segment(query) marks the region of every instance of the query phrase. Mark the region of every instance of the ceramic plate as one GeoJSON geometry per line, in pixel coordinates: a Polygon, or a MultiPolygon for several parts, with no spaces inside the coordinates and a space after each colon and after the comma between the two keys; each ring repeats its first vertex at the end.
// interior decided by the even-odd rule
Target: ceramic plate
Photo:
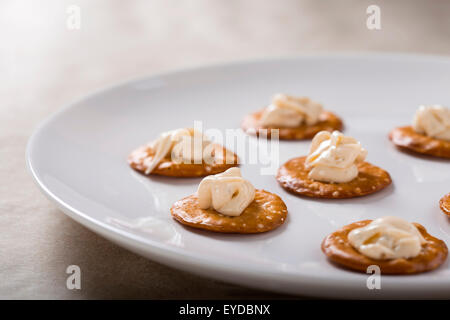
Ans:
{"type": "Polygon", "coordinates": [[[28,142],[27,159],[32,175],[44,193],[70,217],[106,238],[145,257],[189,272],[238,284],[280,292],[323,297],[373,298],[408,297],[422,298],[439,297],[450,298],[450,260],[433,272],[411,276],[381,276],[381,290],[368,290],[366,283],[369,275],[346,271],[329,263],[320,250],[321,239],[338,228],[355,221],[393,215],[423,224],[431,234],[450,244],[450,220],[439,211],[438,200],[450,190],[450,162],[402,153],[391,144],[387,136],[392,127],[410,124],[413,115],[419,104],[437,104],[450,105],[450,59],[444,57],[401,55],[345,55],[321,55],[247,62],[185,70],[132,81],[100,91],[66,107],[43,123],[28,142]],[[307,154],[310,141],[280,142],[278,150],[268,148],[255,163],[250,158],[256,145],[261,151],[263,146],[255,139],[238,132],[246,141],[232,147],[233,141],[224,141],[243,158],[242,173],[258,188],[263,188],[281,196],[288,207],[288,219],[283,226],[271,232],[255,235],[228,235],[198,231],[182,226],[170,217],[169,209],[175,201],[195,192],[200,179],[179,179],[143,176],[129,168],[125,159],[130,151],[156,137],[160,132],[181,127],[191,127],[200,120],[204,130],[214,128],[225,132],[238,128],[243,116],[268,104],[273,94],[280,92],[309,96],[342,117],[345,122],[345,133],[357,138],[369,152],[368,161],[387,170],[392,175],[393,185],[373,195],[349,200],[316,200],[297,197],[287,193],[278,185],[273,175],[261,172],[275,152],[280,164],[293,157],[307,154]]]}

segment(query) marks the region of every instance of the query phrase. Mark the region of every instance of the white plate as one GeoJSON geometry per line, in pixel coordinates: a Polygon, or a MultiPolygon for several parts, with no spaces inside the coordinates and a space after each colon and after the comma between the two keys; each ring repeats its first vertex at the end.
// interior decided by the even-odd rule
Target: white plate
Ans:
{"type": "MultiPolygon", "coordinates": [[[[27,157],[29,167],[39,186],[64,212],[75,220],[114,242],[148,258],[194,273],[243,285],[282,292],[325,297],[422,297],[450,297],[450,265],[448,261],[436,271],[414,276],[382,276],[380,290],[368,290],[366,285],[367,275],[342,270],[327,262],[320,249],[322,239],[337,228],[355,221],[389,215],[397,215],[425,225],[430,233],[450,244],[450,222],[438,209],[438,199],[450,190],[450,162],[408,155],[397,151],[388,140],[387,133],[395,126],[409,124],[419,104],[450,104],[450,59],[443,57],[400,55],[324,55],[239,63],[201,68],[155,76],[126,83],[96,93],[63,109],[42,124],[29,141],[27,157]],[[200,179],[148,178],[131,170],[126,163],[126,156],[134,148],[156,137],[161,131],[193,125],[194,120],[204,120],[204,128],[238,128],[243,115],[265,106],[277,91],[310,96],[341,116],[346,124],[345,133],[358,138],[369,151],[367,160],[389,171],[394,181],[393,186],[373,195],[356,199],[328,201],[299,198],[285,192],[276,182],[273,176],[259,175],[259,165],[242,165],[242,173],[258,188],[263,188],[281,196],[287,204],[289,216],[285,224],[277,230],[259,235],[226,235],[197,231],[182,226],[170,218],[169,209],[173,202],[196,191],[200,179]]],[[[306,153],[310,142],[280,142],[280,162],[306,153]]]]}

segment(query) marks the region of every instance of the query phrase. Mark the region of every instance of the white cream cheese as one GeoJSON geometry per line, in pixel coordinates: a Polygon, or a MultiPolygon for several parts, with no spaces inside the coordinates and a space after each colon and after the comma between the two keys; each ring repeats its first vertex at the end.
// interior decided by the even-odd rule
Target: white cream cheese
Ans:
{"type": "Polygon", "coordinates": [[[212,143],[200,132],[192,129],[183,128],[162,133],[156,140],[150,143],[149,147],[154,150],[154,155],[144,160],[144,162],[147,168],[145,173],[148,174],[152,172],[161,161],[164,158],[169,154],[171,154],[171,160],[178,163],[201,163],[208,154],[208,153],[203,150],[212,143]]]}
{"type": "Polygon", "coordinates": [[[295,97],[284,94],[278,94],[273,97],[272,104],[265,109],[261,117],[261,125],[268,127],[297,127],[304,123],[308,125],[313,125],[317,123],[319,119],[319,117],[323,110],[322,105],[313,101],[306,97],[295,97]]]}
{"type": "Polygon", "coordinates": [[[358,251],[362,254],[370,258],[380,260],[385,260],[401,258],[407,259],[415,257],[420,253],[422,246],[426,241],[415,226],[407,221],[397,217],[387,216],[375,220],[364,227],[360,228],[354,229],[348,234],[349,243],[358,251]]]}
{"type": "Polygon", "coordinates": [[[255,195],[255,189],[250,182],[242,178],[241,173],[239,168],[233,167],[222,173],[205,177],[201,182],[197,191],[199,206],[202,209],[207,209],[211,208],[224,215],[231,216],[239,216],[248,206],[254,199],[255,195]]]}
{"type": "Polygon", "coordinates": [[[309,154],[305,162],[306,168],[310,170],[308,174],[309,179],[326,182],[344,183],[352,180],[358,176],[358,172],[357,163],[364,161],[367,152],[355,138],[345,136],[337,130],[332,133],[325,131],[321,131],[315,135],[311,144],[309,154]]]}
{"type": "Polygon", "coordinates": [[[421,105],[413,118],[413,128],[417,133],[424,134],[431,137],[448,141],[450,141],[450,108],[444,107],[439,105],[425,106],[421,105]]]}

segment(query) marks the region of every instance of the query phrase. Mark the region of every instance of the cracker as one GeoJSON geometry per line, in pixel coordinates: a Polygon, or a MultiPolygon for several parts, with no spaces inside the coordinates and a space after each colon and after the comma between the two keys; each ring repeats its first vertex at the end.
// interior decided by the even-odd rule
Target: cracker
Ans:
{"type": "Polygon", "coordinates": [[[284,223],[287,215],[287,207],[280,197],[264,190],[256,190],[254,201],[244,210],[240,216],[235,217],[223,215],[212,209],[200,209],[198,206],[198,199],[196,194],[184,198],[178,201],[172,206],[171,211],[172,217],[176,220],[181,223],[195,228],[224,233],[239,233],[243,234],[250,233],[260,233],[269,231],[278,227],[284,223]]]}
{"type": "Polygon", "coordinates": [[[449,193],[446,195],[441,199],[440,200],[439,204],[442,211],[449,216],[450,216],[450,193],[449,193]]]}
{"type": "MultiPolygon", "coordinates": [[[[202,164],[186,163],[176,163],[170,160],[170,154],[160,162],[150,174],[175,177],[198,177],[216,174],[223,172],[230,168],[238,165],[239,159],[235,154],[218,144],[214,144],[214,152],[222,152],[222,154],[231,153],[234,157],[234,162],[231,164],[222,163],[223,161],[218,161],[211,164],[208,164],[204,162],[202,164]]],[[[142,146],[131,153],[128,159],[129,165],[134,169],[144,174],[148,166],[146,164],[144,160],[147,158],[152,158],[154,154],[153,150],[147,146],[142,146]]]]}
{"type": "Polygon", "coordinates": [[[327,131],[331,132],[335,130],[342,131],[343,125],[342,120],[331,112],[323,111],[319,118],[319,122],[314,125],[308,125],[304,124],[298,127],[290,128],[286,127],[282,128],[268,127],[264,127],[259,123],[264,110],[263,110],[247,115],[241,123],[241,127],[245,133],[260,135],[260,130],[263,129],[267,130],[267,138],[271,137],[270,130],[273,129],[279,129],[279,139],[284,140],[293,140],[312,139],[319,131],[327,131]]]}
{"type": "Polygon", "coordinates": [[[446,158],[450,158],[450,142],[445,140],[437,139],[415,132],[412,126],[406,126],[393,129],[390,133],[389,136],[390,139],[397,147],[418,153],[437,157],[446,158]]]}
{"type": "Polygon", "coordinates": [[[447,245],[441,240],[430,235],[422,225],[415,223],[414,224],[427,242],[422,247],[422,249],[418,256],[409,259],[377,260],[365,256],[352,247],[348,240],[348,233],[354,229],[364,227],[373,220],[364,220],[347,225],[340,229],[329,235],[323,240],[321,248],[330,261],[347,268],[365,273],[370,265],[375,265],[379,266],[382,274],[411,274],[424,272],[432,270],[440,266],[446,260],[448,253],[447,245]]]}
{"type": "Polygon", "coordinates": [[[288,191],[295,194],[309,197],[339,199],[357,197],[367,195],[378,191],[390,185],[392,181],[389,174],[384,170],[367,162],[363,162],[358,165],[359,174],[356,178],[349,182],[345,183],[329,183],[317,181],[308,178],[309,171],[305,168],[305,162],[306,156],[292,159],[287,162],[279,168],[276,178],[282,187],[288,191]]]}

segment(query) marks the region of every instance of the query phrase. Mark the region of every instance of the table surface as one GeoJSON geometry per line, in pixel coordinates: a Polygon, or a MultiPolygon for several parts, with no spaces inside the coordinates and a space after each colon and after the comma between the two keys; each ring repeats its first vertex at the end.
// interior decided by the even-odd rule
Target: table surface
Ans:
{"type": "Polygon", "coordinates": [[[288,0],[268,2],[253,0],[194,0],[117,1],[113,0],[33,1],[4,0],[0,4],[0,37],[2,41],[0,53],[0,98],[0,262],[0,298],[25,299],[87,299],[146,298],[150,299],[191,298],[284,298],[288,296],[250,289],[203,278],[172,269],[140,257],[109,242],[69,219],[41,194],[26,169],[24,156],[26,143],[37,124],[60,107],[96,89],[128,79],[181,68],[246,59],[335,51],[391,51],[450,55],[450,1],[376,1],[346,0],[342,1],[288,0]],[[366,26],[366,9],[373,3],[381,8],[381,30],[368,30],[366,26]],[[81,290],[68,290],[66,286],[66,267],[77,264],[81,269],[81,290]],[[80,29],[70,29],[66,25],[72,14],[71,4],[80,8],[80,29]]]}

